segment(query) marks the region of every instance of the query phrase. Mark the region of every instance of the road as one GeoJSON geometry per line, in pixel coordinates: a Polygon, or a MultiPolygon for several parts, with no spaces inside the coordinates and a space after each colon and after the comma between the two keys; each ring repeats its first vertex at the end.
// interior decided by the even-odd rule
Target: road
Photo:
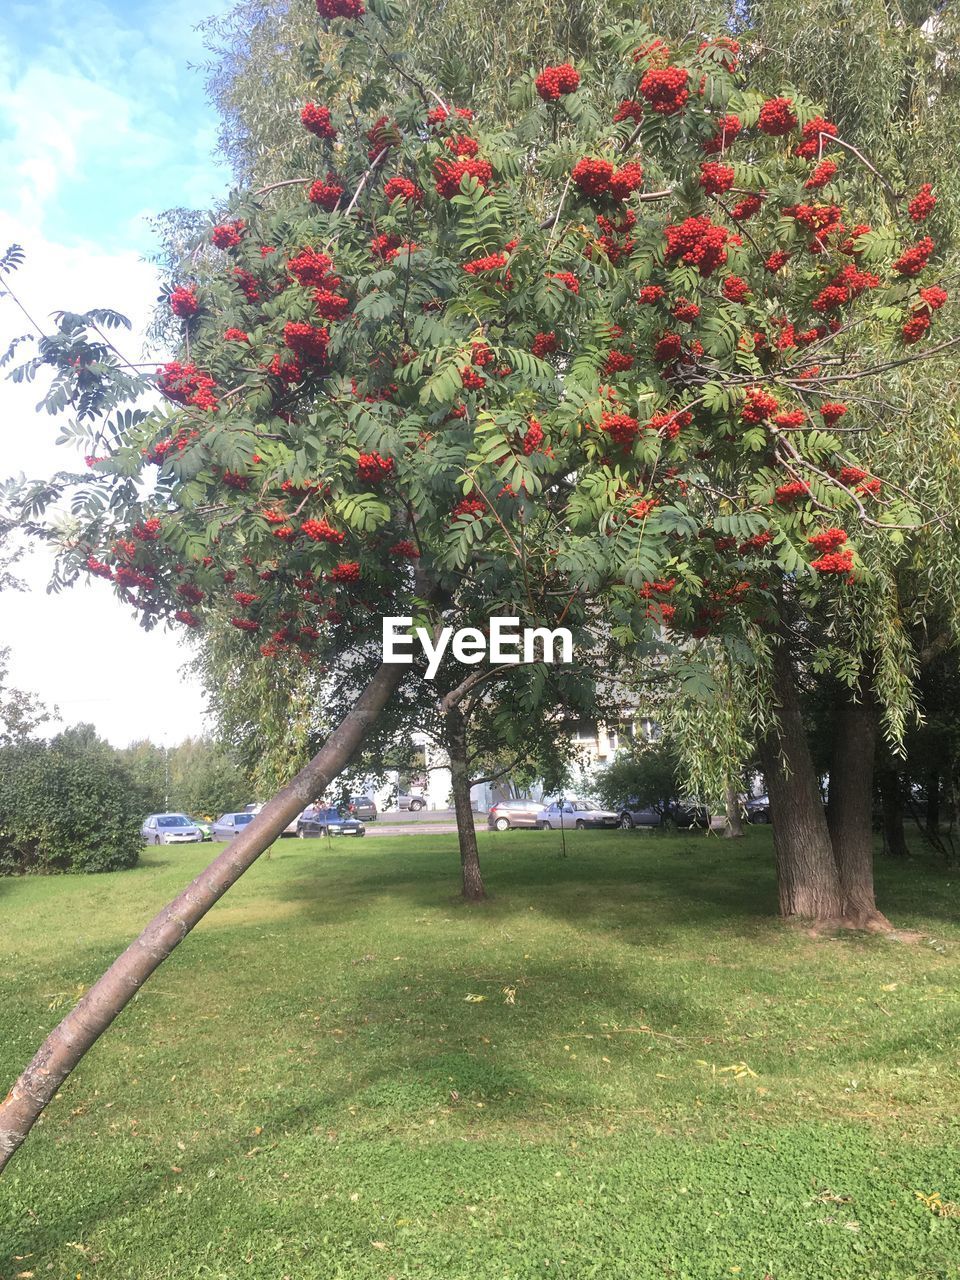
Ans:
{"type": "MultiPolygon", "coordinates": [[[[399,810],[381,811],[376,820],[365,824],[367,836],[400,836],[422,834],[436,834],[456,832],[455,814],[453,809],[431,811],[425,810],[414,813],[399,810]]],[[[475,813],[474,817],[476,826],[485,826],[486,819],[484,814],[475,813]]]]}

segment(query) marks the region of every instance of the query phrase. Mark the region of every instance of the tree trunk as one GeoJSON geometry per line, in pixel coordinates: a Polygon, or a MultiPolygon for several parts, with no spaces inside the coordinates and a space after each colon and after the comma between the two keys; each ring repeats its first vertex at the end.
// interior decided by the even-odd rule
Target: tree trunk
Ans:
{"type": "Polygon", "coordinates": [[[446,746],[450,763],[452,788],[458,833],[462,876],[462,895],[468,902],[475,903],[484,900],[486,895],[480,869],[476,832],[470,796],[471,786],[468,763],[466,721],[457,707],[446,711],[445,720],[446,746]]]}
{"type": "Polygon", "coordinates": [[[743,838],[744,833],[741,808],[737,792],[732,781],[728,781],[725,788],[725,820],[724,839],[743,838]]]}
{"type": "Polygon", "coordinates": [[[877,908],[875,900],[873,866],[874,838],[872,825],[874,761],[876,752],[877,724],[876,709],[868,680],[863,677],[857,690],[843,689],[839,698],[830,773],[830,799],[828,823],[840,881],[844,922],[855,928],[878,930],[891,928],[890,922],[877,908]]]}
{"type": "Polygon", "coordinates": [[[940,823],[941,776],[938,770],[934,769],[928,774],[927,783],[926,810],[926,828],[934,836],[939,835],[940,823]]]}
{"type": "Polygon", "coordinates": [[[65,1079],[149,977],[223,895],[280,835],[286,825],[330,784],[348,762],[410,668],[401,664],[381,664],[351,710],[328,738],[319,752],[285,789],[281,790],[200,875],[158,914],[50,1034],[0,1107],[0,1172],[7,1163],[65,1079]]]}
{"type": "Polygon", "coordinates": [[[776,857],[780,910],[782,917],[806,917],[818,923],[838,922],[842,914],[840,884],[818,784],[801,715],[795,672],[785,636],[781,636],[773,652],[773,686],[780,728],[773,730],[761,745],[761,755],[768,791],[776,857]]]}
{"type": "Polygon", "coordinates": [[[884,852],[894,857],[907,857],[909,852],[905,837],[904,818],[904,808],[900,774],[889,758],[881,761],[877,771],[882,810],[884,852]]]}

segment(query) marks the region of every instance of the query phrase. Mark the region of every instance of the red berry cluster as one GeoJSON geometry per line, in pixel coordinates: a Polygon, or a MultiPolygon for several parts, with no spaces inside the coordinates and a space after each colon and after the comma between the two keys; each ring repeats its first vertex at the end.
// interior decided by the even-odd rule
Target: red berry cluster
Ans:
{"type": "Polygon", "coordinates": [[[631,445],[636,438],[639,430],[639,423],[637,419],[625,413],[615,413],[607,411],[601,415],[600,429],[608,434],[613,441],[621,445],[631,445]]]}
{"type": "Polygon", "coordinates": [[[642,287],[639,292],[638,298],[638,302],[645,305],[654,304],[662,300],[665,296],[665,291],[661,285],[648,285],[642,287]]]}
{"type": "Polygon", "coordinates": [[[153,542],[159,539],[162,527],[160,519],[156,518],[151,518],[142,523],[137,523],[132,527],[131,532],[132,536],[139,541],[144,542],[153,542]]]}
{"type": "Polygon", "coordinates": [[[301,532],[312,541],[329,543],[341,546],[345,540],[345,534],[331,526],[325,518],[304,520],[301,526],[301,532]]]}
{"type": "Polygon", "coordinates": [[[405,539],[397,542],[389,547],[389,553],[397,558],[414,559],[420,558],[420,553],[415,543],[410,540],[405,539]]]}
{"type": "Polygon", "coordinates": [[[905,278],[912,278],[916,276],[926,267],[928,259],[934,248],[934,241],[928,236],[924,236],[917,244],[904,252],[893,264],[893,270],[899,275],[905,278]]]}
{"type": "Polygon", "coordinates": [[[823,145],[821,135],[835,137],[838,133],[837,127],[823,117],[817,116],[807,122],[801,130],[801,141],[794,149],[794,154],[804,159],[815,159],[820,153],[823,145]]]}
{"type": "Polygon", "coordinates": [[[800,428],[806,423],[806,415],[802,409],[796,409],[782,412],[774,415],[772,420],[777,427],[783,430],[788,430],[800,428]]]}
{"type": "Polygon", "coordinates": [[[439,157],[434,163],[435,189],[442,198],[449,200],[459,194],[461,183],[464,177],[474,178],[484,189],[492,180],[492,167],[488,161],[474,158],[461,159],[457,161],[450,161],[439,157]]]}
{"type": "Polygon", "coordinates": [[[318,15],[325,18],[335,18],[340,17],[356,19],[361,18],[365,12],[363,0],[316,0],[316,6],[318,15]]]}
{"type": "Polygon", "coordinates": [[[244,220],[237,220],[232,222],[215,226],[212,232],[212,241],[215,246],[224,250],[238,246],[245,227],[244,220]]]}
{"type": "Polygon", "coordinates": [[[775,500],[782,505],[788,505],[809,496],[809,487],[804,481],[793,481],[775,488],[775,500]]]}
{"type": "Polygon", "coordinates": [[[464,498],[454,506],[451,513],[455,520],[464,517],[481,518],[487,513],[486,503],[482,499],[464,498]]]}
{"type": "Polygon", "coordinates": [[[742,122],[737,114],[729,113],[716,120],[717,133],[704,143],[704,151],[708,154],[716,154],[726,150],[742,130],[742,122]]]}
{"type": "Polygon", "coordinates": [[[330,270],[334,263],[329,256],[312,248],[306,248],[288,261],[287,268],[291,275],[303,286],[335,287],[340,281],[330,276],[330,270]]]}
{"type": "Polygon", "coordinates": [[[779,402],[775,396],[758,387],[750,387],[747,392],[746,401],[741,411],[741,418],[745,423],[756,425],[764,422],[779,409],[779,402]]]}
{"type": "Polygon", "coordinates": [[[251,273],[237,266],[232,273],[237,280],[240,289],[247,301],[252,303],[260,300],[260,292],[259,285],[256,279],[251,273]]]}
{"type": "Polygon", "coordinates": [[[575,166],[571,174],[572,180],[585,196],[591,199],[607,197],[617,200],[624,200],[642,185],[644,168],[637,162],[629,162],[617,170],[609,160],[598,158],[582,158],[575,166]]]}
{"type": "Polygon", "coordinates": [[[817,165],[804,185],[806,189],[819,189],[826,185],[836,174],[839,168],[835,161],[828,159],[822,161],[817,165]]]}
{"type": "Polygon", "coordinates": [[[506,253],[501,252],[488,255],[463,264],[463,271],[474,276],[489,272],[502,270],[506,266],[509,259],[506,253]]]}
{"type": "Polygon", "coordinates": [[[645,73],[638,90],[656,112],[663,115],[674,114],[682,109],[689,97],[689,72],[684,68],[670,66],[662,68],[651,68],[645,73]]]}
{"type": "Polygon", "coordinates": [[[849,580],[852,575],[853,565],[853,553],[849,548],[842,551],[828,553],[811,562],[811,567],[817,572],[824,575],[847,575],[849,580]]]}
{"type": "Polygon", "coordinates": [[[670,440],[676,439],[682,429],[688,427],[693,421],[693,413],[688,410],[669,410],[655,413],[646,424],[646,429],[670,440]]]}
{"type": "Polygon", "coordinates": [[[776,273],[783,268],[790,259],[790,252],[783,250],[776,250],[768,256],[764,263],[765,269],[771,273],[776,273]]]}
{"type": "Polygon", "coordinates": [[[679,359],[682,351],[682,342],[679,335],[671,332],[663,333],[655,344],[652,352],[653,358],[657,363],[667,364],[679,359]]]}
{"type": "Polygon", "coordinates": [[[330,335],[326,327],[317,327],[305,323],[287,322],[284,327],[284,339],[285,345],[299,355],[314,361],[321,362],[325,360],[330,335]]]}
{"type": "Polygon", "coordinates": [[[404,203],[419,207],[423,203],[424,194],[422,190],[414,181],[401,175],[397,175],[388,180],[384,186],[384,194],[389,202],[400,200],[404,203]]]}
{"type": "Polygon", "coordinates": [[[485,378],[472,367],[468,365],[460,370],[462,384],[465,389],[472,390],[480,390],[486,385],[485,378]]]}
{"type": "Polygon", "coordinates": [[[728,255],[725,246],[731,235],[725,227],[713,224],[707,216],[688,217],[682,224],[666,226],[666,256],[668,260],[679,259],[688,265],[697,266],[702,276],[707,277],[719,266],[725,263],[728,255]]]}
{"type": "Polygon", "coordinates": [[[847,535],[845,531],[836,527],[830,527],[808,537],[807,541],[816,550],[822,553],[835,551],[847,541],[847,535]]]}
{"type": "Polygon", "coordinates": [[[350,307],[349,298],[325,288],[319,288],[313,291],[313,298],[316,312],[319,317],[332,321],[341,319],[350,307]]]}
{"type": "Polygon", "coordinates": [[[238,342],[242,343],[249,342],[249,335],[244,331],[240,329],[231,327],[225,330],[223,337],[224,341],[233,342],[238,342]]]}
{"type": "Polygon", "coordinates": [[[932,194],[932,184],[926,183],[921,186],[918,192],[908,203],[908,212],[911,219],[915,222],[924,222],[936,205],[936,198],[932,194]]]}
{"type": "Polygon", "coordinates": [[[393,473],[395,466],[393,457],[384,458],[377,452],[366,454],[359,454],[357,466],[357,475],[360,480],[367,483],[380,483],[393,473]]]}
{"type": "Polygon", "coordinates": [[[691,322],[698,318],[700,314],[700,308],[697,304],[689,302],[687,299],[680,297],[674,304],[671,310],[671,314],[673,318],[681,322],[691,322]]]}
{"type": "Polygon", "coordinates": [[[313,182],[308,193],[309,201],[328,211],[333,211],[339,203],[344,193],[344,189],[339,183],[335,181],[333,173],[328,173],[325,179],[319,179],[313,182]]]}
{"type": "Polygon", "coordinates": [[[571,272],[556,272],[554,273],[549,273],[547,278],[557,280],[567,288],[572,294],[579,295],[580,291],[580,283],[578,278],[571,272]]]}
{"type": "Polygon", "coordinates": [[[558,100],[562,95],[574,92],[579,88],[580,80],[579,74],[571,64],[566,63],[555,66],[548,66],[536,77],[535,86],[540,97],[544,100],[550,102],[558,100]]]}
{"type": "Polygon", "coordinates": [[[529,419],[528,427],[524,435],[522,446],[524,454],[528,456],[540,451],[545,437],[542,425],[534,416],[529,419]]]}
{"type": "Polygon", "coordinates": [[[828,427],[834,426],[848,411],[848,406],[841,402],[828,402],[820,405],[820,412],[821,416],[828,427]]]}
{"type": "Polygon", "coordinates": [[[722,289],[724,297],[733,302],[744,302],[750,295],[751,291],[747,282],[741,277],[732,275],[723,280],[722,289]]]}
{"type": "Polygon", "coordinates": [[[173,360],[157,371],[158,389],[167,399],[183,405],[191,404],[198,408],[209,410],[216,409],[217,403],[213,393],[216,386],[215,380],[208,375],[200,372],[193,363],[184,364],[173,360]]]}
{"type": "Polygon", "coordinates": [[[701,165],[700,184],[706,195],[719,195],[728,191],[733,185],[735,178],[735,171],[732,167],[715,162],[708,162],[701,165]]]}
{"type": "Polygon", "coordinates": [[[557,351],[559,347],[559,343],[554,331],[548,332],[538,332],[535,337],[531,348],[532,354],[541,359],[548,355],[557,351]]]}
{"type": "Polygon", "coordinates": [[[187,319],[195,315],[199,309],[199,303],[193,286],[186,287],[179,286],[172,291],[169,301],[171,309],[175,315],[183,319],[187,319]]]}
{"type": "Polygon", "coordinates": [[[301,122],[308,132],[322,139],[331,140],[336,138],[337,132],[331,122],[330,108],[319,106],[312,102],[307,102],[301,112],[301,122]]]}
{"type": "Polygon", "coordinates": [[[278,352],[273,357],[267,369],[269,373],[278,378],[288,386],[299,382],[303,379],[303,370],[299,361],[293,357],[285,358],[278,352]]]}
{"type": "Polygon", "coordinates": [[[176,594],[182,599],[190,604],[200,604],[204,598],[204,592],[194,584],[188,583],[180,584],[176,589],[176,594]]]}
{"type": "Polygon", "coordinates": [[[635,360],[633,355],[613,348],[607,355],[603,368],[604,376],[614,376],[622,372],[626,372],[634,367],[635,360]]]}
{"type": "Polygon", "coordinates": [[[332,581],[346,583],[354,583],[360,580],[361,572],[359,562],[341,562],[330,572],[329,576],[332,581]]]}
{"type": "Polygon", "coordinates": [[[784,136],[796,127],[798,123],[798,118],[793,109],[793,99],[785,97],[776,97],[765,101],[760,110],[758,121],[758,126],[761,131],[772,137],[784,136]]]}
{"type": "Polygon", "coordinates": [[[237,629],[248,632],[257,632],[260,628],[260,624],[252,619],[234,617],[230,619],[230,624],[237,629]]]}
{"type": "Polygon", "coordinates": [[[634,99],[626,98],[621,100],[613,116],[614,123],[630,120],[635,123],[640,123],[643,118],[643,105],[634,99]]]}
{"type": "Polygon", "coordinates": [[[762,210],[764,197],[760,194],[748,194],[732,207],[730,212],[733,219],[740,222],[748,220],[762,210]]]}

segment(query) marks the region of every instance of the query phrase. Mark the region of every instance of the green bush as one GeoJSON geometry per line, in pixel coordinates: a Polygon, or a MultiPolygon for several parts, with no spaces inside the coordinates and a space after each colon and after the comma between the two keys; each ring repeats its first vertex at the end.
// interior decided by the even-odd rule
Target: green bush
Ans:
{"type": "Polygon", "coordinates": [[[141,848],[140,829],[144,811],[142,794],[115,751],[90,732],[70,730],[50,742],[30,741],[0,748],[0,874],[45,874],[114,871],[136,865],[141,848]]]}

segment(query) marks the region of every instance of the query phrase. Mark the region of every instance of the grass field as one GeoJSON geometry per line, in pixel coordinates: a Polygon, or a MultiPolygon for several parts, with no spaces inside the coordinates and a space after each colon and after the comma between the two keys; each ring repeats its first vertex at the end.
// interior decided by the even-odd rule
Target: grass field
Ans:
{"type": "MultiPolygon", "coordinates": [[[[880,867],[880,902],[899,926],[922,933],[912,943],[857,935],[820,939],[776,923],[769,832],[756,830],[737,846],[701,836],[571,833],[561,860],[558,833],[480,834],[491,902],[476,910],[458,902],[455,837],[437,834],[356,842],[286,841],[252,871],[157,974],[71,1079],[0,1182],[0,1278],[326,1280],[528,1280],[660,1280],[956,1280],[960,1275],[960,947],[956,879],[920,860],[880,867]]],[[[159,906],[209,857],[209,847],[150,851],[139,870],[97,877],[0,881],[0,1082],[11,1082],[49,1028],[159,906]]]]}

